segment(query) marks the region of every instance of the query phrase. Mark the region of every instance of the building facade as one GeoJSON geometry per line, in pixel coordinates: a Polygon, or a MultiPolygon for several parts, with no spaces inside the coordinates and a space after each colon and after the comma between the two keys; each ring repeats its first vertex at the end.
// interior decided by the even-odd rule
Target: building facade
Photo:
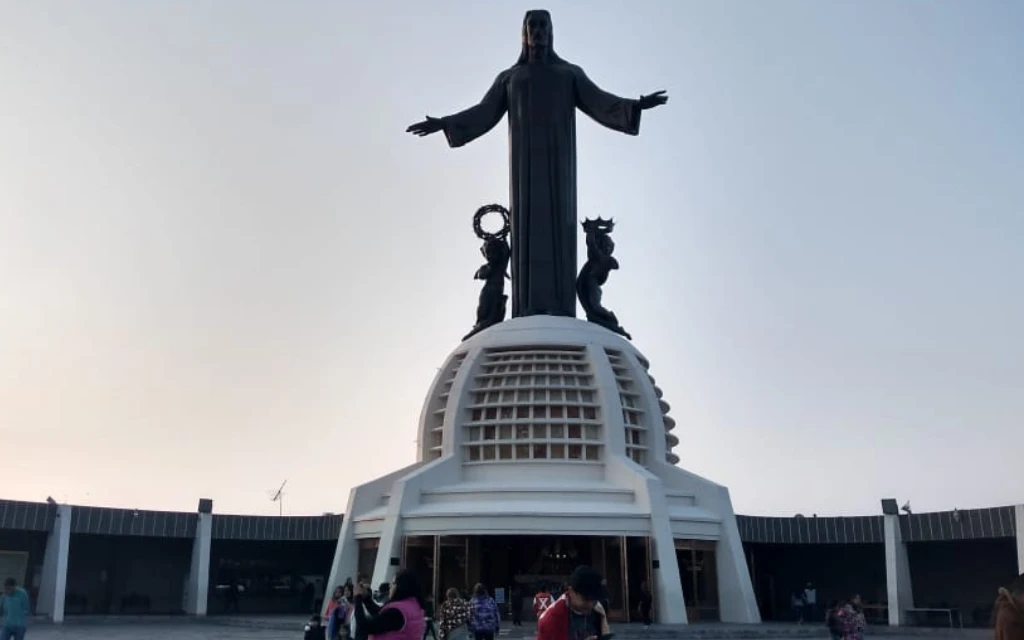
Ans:
{"type": "Polygon", "coordinates": [[[955,611],[966,625],[986,625],[997,588],[1024,571],[1024,506],[902,515],[893,500],[882,500],[881,516],[776,518],[734,515],[728,489],[678,468],[676,423],[643,355],[619,335],[575,318],[533,316],[505,321],[461,343],[445,361],[428,392],[420,419],[417,462],[352,489],[344,516],[276,517],[215,514],[213,502],[202,498],[193,514],[0,500],[0,577],[13,577],[29,589],[36,612],[59,622],[67,615],[309,613],[322,609],[324,594],[350,577],[388,583],[401,566],[416,572],[432,595],[485,582],[505,604],[511,595],[558,584],[580,563],[597,567],[607,579],[610,616],[620,622],[634,619],[641,584],[650,585],[659,622],[784,620],[793,615],[789,597],[813,583],[820,603],[860,594],[873,621],[895,625],[930,623],[934,609],[955,611]]]}
{"type": "MultiPolygon", "coordinates": [[[[29,590],[35,613],[60,621],[66,616],[157,614],[220,615],[224,613],[305,613],[315,609],[325,587],[343,520],[341,515],[287,517],[209,514],[209,544],[204,543],[199,509],[194,513],[117,509],[0,500],[0,577],[14,577],[29,590]],[[235,609],[229,607],[226,591],[232,580],[245,587],[235,609]],[[314,599],[309,599],[309,583],[314,585],[314,599]],[[193,566],[206,570],[194,575],[193,566]]],[[[815,585],[822,602],[859,593],[869,605],[874,623],[888,623],[889,586],[887,576],[902,551],[908,567],[910,600],[905,609],[939,607],[958,610],[966,626],[987,625],[996,589],[1024,571],[1024,505],[895,516],[902,549],[886,545],[886,515],[843,517],[777,518],[737,515],[738,528],[761,616],[766,620],[790,619],[789,594],[809,581],[815,585]]],[[[361,552],[361,564],[372,567],[377,551],[368,543],[361,552]]],[[[918,620],[905,618],[901,624],[916,624],[918,620]]],[[[698,590],[690,574],[691,591],[698,590]]],[[[447,545],[441,553],[454,554],[447,545]]]]}

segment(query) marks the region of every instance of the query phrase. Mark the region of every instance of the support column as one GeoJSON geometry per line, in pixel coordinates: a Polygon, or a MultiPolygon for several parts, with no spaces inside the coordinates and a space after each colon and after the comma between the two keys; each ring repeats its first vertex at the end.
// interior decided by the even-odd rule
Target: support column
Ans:
{"type": "Polygon", "coordinates": [[[438,534],[433,537],[433,546],[432,561],[433,563],[432,576],[431,594],[434,599],[435,611],[444,600],[443,594],[439,594],[440,582],[441,543],[441,538],[438,534]]]}
{"type": "Polygon", "coordinates": [[[209,499],[201,499],[199,503],[196,530],[193,544],[191,562],[185,592],[184,610],[187,615],[203,616],[207,614],[210,573],[210,560],[212,541],[212,512],[213,502],[209,499]]]}
{"type": "Polygon", "coordinates": [[[1024,575],[1024,504],[1015,505],[1015,522],[1017,554],[1018,570],[1018,575],[1024,575]]]}
{"type": "Polygon", "coordinates": [[[68,505],[54,505],[56,509],[55,517],[46,543],[43,566],[37,604],[37,612],[46,615],[55,623],[62,623],[64,619],[66,589],[70,542],[72,506],[68,505]]]}
{"type": "Polygon", "coordinates": [[[888,604],[888,618],[890,626],[901,626],[907,622],[905,610],[914,607],[909,563],[906,544],[902,540],[899,511],[896,500],[887,499],[882,501],[888,604]]]}
{"type": "Polygon", "coordinates": [[[620,536],[620,568],[622,579],[622,588],[623,606],[625,614],[625,621],[628,623],[630,619],[631,608],[630,603],[629,578],[628,549],[628,536],[620,536]]]}

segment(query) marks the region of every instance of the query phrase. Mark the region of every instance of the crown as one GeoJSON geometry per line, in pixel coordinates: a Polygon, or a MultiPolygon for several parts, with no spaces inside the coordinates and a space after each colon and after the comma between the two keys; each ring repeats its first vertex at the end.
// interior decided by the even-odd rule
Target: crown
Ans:
{"type": "Polygon", "coordinates": [[[615,223],[613,218],[605,219],[599,217],[596,219],[585,219],[582,225],[585,232],[610,233],[614,230],[615,223]]]}

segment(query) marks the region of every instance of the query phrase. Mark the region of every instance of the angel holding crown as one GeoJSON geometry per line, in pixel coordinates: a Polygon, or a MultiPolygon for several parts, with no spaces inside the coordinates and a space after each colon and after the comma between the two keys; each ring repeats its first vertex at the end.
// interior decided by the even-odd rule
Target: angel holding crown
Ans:
{"type": "Polygon", "coordinates": [[[602,287],[606,282],[611,270],[620,268],[617,260],[613,255],[615,246],[610,234],[614,228],[614,219],[604,220],[599,218],[595,220],[585,220],[582,224],[585,233],[587,253],[587,260],[581,269],[576,282],[577,295],[586,314],[587,320],[631,339],[630,335],[619,325],[616,315],[602,305],[602,287]]]}

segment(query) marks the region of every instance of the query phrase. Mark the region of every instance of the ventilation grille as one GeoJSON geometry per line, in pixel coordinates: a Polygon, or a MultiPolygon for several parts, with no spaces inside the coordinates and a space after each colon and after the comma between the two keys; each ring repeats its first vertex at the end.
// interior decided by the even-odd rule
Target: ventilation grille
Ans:
{"type": "Polygon", "coordinates": [[[472,463],[506,462],[516,460],[597,462],[602,455],[601,417],[594,377],[584,349],[573,347],[540,347],[536,348],[487,350],[477,376],[464,417],[466,461],[472,463]]]}
{"type": "Polygon", "coordinates": [[[618,390],[623,413],[623,423],[625,434],[625,454],[640,465],[646,464],[648,448],[647,421],[642,407],[642,399],[627,360],[619,350],[607,349],[605,351],[613,370],[618,390]]]}
{"type": "Polygon", "coordinates": [[[427,453],[426,460],[430,461],[441,457],[443,449],[443,429],[446,409],[455,378],[466,357],[466,352],[455,354],[447,368],[443,383],[441,387],[441,392],[438,396],[438,406],[431,415],[431,427],[428,435],[429,441],[429,448],[427,453]]]}

